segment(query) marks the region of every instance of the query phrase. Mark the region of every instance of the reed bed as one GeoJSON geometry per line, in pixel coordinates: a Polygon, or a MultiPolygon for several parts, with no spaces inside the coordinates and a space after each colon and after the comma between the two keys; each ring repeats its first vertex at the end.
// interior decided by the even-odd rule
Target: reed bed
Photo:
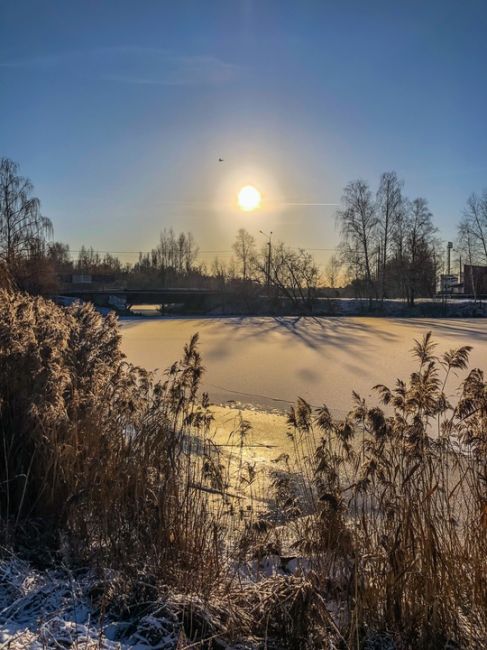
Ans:
{"type": "Polygon", "coordinates": [[[249,424],[239,417],[232,438],[232,452],[213,443],[211,405],[199,388],[204,370],[196,336],[185,347],[183,357],[166,371],[162,380],[127,362],[120,350],[120,335],[115,317],[102,318],[87,304],[62,309],[45,300],[5,290],[0,295],[0,530],[4,564],[12,554],[41,572],[66,571],[73,575],[83,572],[83,593],[100,625],[100,648],[107,621],[126,620],[125,635],[147,625],[155,647],[202,648],[483,648],[487,643],[487,386],[481,369],[468,370],[469,346],[438,354],[430,334],[413,345],[418,370],[392,387],[376,385],[377,403],[369,405],[354,392],[351,412],[341,421],[334,420],[326,406],[314,410],[302,399],[289,412],[287,433],[293,441],[294,455],[277,457],[271,467],[259,471],[245,456],[249,424]],[[165,647],[153,629],[172,629],[165,647]],[[450,387],[452,379],[460,384],[455,393],[450,387]]]}

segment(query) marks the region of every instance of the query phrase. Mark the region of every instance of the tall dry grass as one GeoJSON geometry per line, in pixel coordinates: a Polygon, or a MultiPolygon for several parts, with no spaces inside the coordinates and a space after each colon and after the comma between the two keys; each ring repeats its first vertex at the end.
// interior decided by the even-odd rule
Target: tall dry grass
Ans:
{"type": "Polygon", "coordinates": [[[224,479],[217,450],[207,435],[211,417],[206,396],[197,394],[203,370],[195,336],[185,348],[183,358],[166,371],[164,381],[157,381],[145,371],[126,362],[120,348],[120,334],[114,317],[102,318],[89,304],[64,310],[42,299],[15,293],[0,294],[0,513],[4,543],[30,544],[62,552],[74,562],[93,562],[106,567],[122,567],[126,573],[140,574],[145,566],[152,576],[202,591],[222,572],[222,516],[225,500],[214,497],[224,491],[224,479]]]}
{"type": "Polygon", "coordinates": [[[102,318],[88,305],[62,309],[43,299],[5,292],[0,293],[0,522],[3,543],[37,559],[116,570],[117,579],[102,588],[104,602],[111,599],[124,611],[144,610],[162,599],[171,607],[191,647],[218,647],[218,643],[240,641],[248,647],[289,648],[367,648],[388,646],[398,648],[481,648],[487,645],[487,384],[480,369],[467,372],[469,347],[437,355],[430,334],[413,346],[418,368],[407,381],[375,388],[382,405],[370,405],[355,393],[353,408],[343,421],[334,421],[326,405],[315,411],[302,399],[290,410],[288,434],[294,442],[294,457],[280,456],[262,481],[244,453],[250,426],[241,418],[235,430],[236,452],[231,459],[212,443],[209,399],[199,392],[203,369],[195,336],[185,348],[183,358],[166,371],[163,382],[126,362],[120,349],[120,334],[114,317],[102,318]],[[464,376],[456,393],[448,386],[458,372],[464,376]],[[273,562],[274,572],[261,569],[273,562]]]}
{"type": "Polygon", "coordinates": [[[470,347],[466,346],[437,356],[429,333],[412,349],[419,366],[407,382],[399,380],[392,389],[379,384],[375,388],[385,408],[369,407],[359,395],[353,393],[354,407],[342,422],[333,421],[326,406],[315,412],[301,399],[289,414],[291,433],[305,453],[296,455],[304,480],[305,491],[294,488],[291,504],[295,547],[311,560],[312,571],[320,577],[320,583],[341,606],[336,618],[348,648],[357,647],[378,632],[392,639],[398,647],[425,648],[464,647],[487,647],[487,387],[482,370],[474,369],[465,377],[453,399],[449,396],[449,379],[458,371],[466,371],[470,347]],[[308,509],[310,516],[296,516],[296,509],[308,509]]]}

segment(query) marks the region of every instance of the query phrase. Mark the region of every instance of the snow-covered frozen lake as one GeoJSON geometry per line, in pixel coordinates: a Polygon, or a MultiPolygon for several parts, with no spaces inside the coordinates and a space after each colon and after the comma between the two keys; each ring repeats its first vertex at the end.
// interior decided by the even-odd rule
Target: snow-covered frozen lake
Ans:
{"type": "Polygon", "coordinates": [[[200,334],[200,348],[206,370],[203,386],[214,403],[225,403],[232,400],[266,409],[286,409],[299,395],[314,405],[326,403],[337,416],[347,411],[351,404],[352,388],[364,396],[374,395],[370,388],[377,383],[392,384],[397,377],[404,378],[416,367],[410,353],[414,339],[431,329],[439,351],[468,344],[472,345],[471,365],[487,369],[487,320],[350,318],[244,317],[240,318],[168,319],[129,319],[122,321],[122,346],[129,360],[148,369],[164,369],[180,356],[184,345],[195,331],[200,334]]]}

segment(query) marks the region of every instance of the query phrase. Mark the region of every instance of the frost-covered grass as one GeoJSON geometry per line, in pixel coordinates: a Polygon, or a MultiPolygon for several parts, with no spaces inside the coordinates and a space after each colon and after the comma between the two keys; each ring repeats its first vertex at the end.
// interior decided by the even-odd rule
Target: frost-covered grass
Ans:
{"type": "Polygon", "coordinates": [[[242,575],[242,581],[210,602],[194,594],[161,593],[149,601],[133,603],[133,610],[125,605],[119,591],[123,576],[113,571],[102,575],[92,570],[74,571],[62,568],[40,571],[16,557],[10,557],[0,562],[0,647],[14,649],[66,648],[120,650],[131,648],[142,650],[168,650],[210,647],[240,650],[261,647],[264,636],[269,636],[269,647],[281,647],[287,633],[298,628],[304,633],[309,619],[295,620],[313,600],[323,616],[330,617],[312,582],[305,577],[285,575],[277,560],[261,563],[261,568],[249,565],[242,575]]]}
{"type": "Polygon", "coordinates": [[[185,348],[182,359],[167,370],[162,381],[128,363],[121,352],[118,325],[111,317],[104,319],[88,306],[63,309],[39,298],[5,292],[0,295],[0,528],[2,543],[0,570],[0,647],[157,648],[482,648],[487,644],[487,384],[480,369],[467,373],[469,346],[437,355],[429,334],[415,344],[416,371],[393,387],[376,386],[376,393],[385,406],[370,405],[354,393],[352,408],[342,420],[335,420],[326,406],[316,409],[299,399],[287,417],[288,449],[267,463],[255,463],[245,449],[249,442],[249,422],[238,415],[228,448],[212,438],[212,410],[200,387],[203,368],[195,336],[185,348]],[[459,372],[464,376],[453,404],[448,401],[450,379],[459,372]]]}
{"type": "Polygon", "coordinates": [[[63,648],[121,650],[128,648],[171,650],[181,645],[183,638],[182,628],[178,620],[176,607],[171,611],[167,605],[163,607],[154,603],[147,613],[136,618],[115,616],[104,610],[102,601],[99,596],[114,577],[106,576],[102,579],[91,571],[72,572],[66,569],[53,569],[40,572],[17,558],[10,558],[0,562],[0,643],[2,648],[42,650],[46,648],[63,648]]]}

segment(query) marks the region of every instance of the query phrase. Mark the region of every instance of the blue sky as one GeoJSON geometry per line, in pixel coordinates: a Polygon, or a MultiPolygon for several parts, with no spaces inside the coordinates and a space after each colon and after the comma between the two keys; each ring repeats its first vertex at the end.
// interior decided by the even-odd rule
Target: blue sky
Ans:
{"type": "MultiPolygon", "coordinates": [[[[273,230],[275,236],[297,246],[332,249],[337,243],[333,204],[339,202],[344,184],[355,178],[366,178],[375,189],[380,172],[395,169],[404,180],[407,195],[427,197],[444,239],[455,237],[455,226],[469,193],[487,188],[487,3],[482,0],[418,2],[243,0],[203,0],[0,1],[0,154],[15,159],[34,184],[45,214],[53,219],[56,239],[68,242],[74,251],[83,243],[101,250],[130,251],[150,249],[163,226],[193,231],[203,250],[229,250],[237,228],[244,226],[258,236],[259,230],[273,230]],[[265,197],[261,211],[243,214],[234,207],[236,191],[248,182],[257,186],[265,197]]],[[[318,257],[324,263],[328,252],[319,252],[318,257]]]]}

